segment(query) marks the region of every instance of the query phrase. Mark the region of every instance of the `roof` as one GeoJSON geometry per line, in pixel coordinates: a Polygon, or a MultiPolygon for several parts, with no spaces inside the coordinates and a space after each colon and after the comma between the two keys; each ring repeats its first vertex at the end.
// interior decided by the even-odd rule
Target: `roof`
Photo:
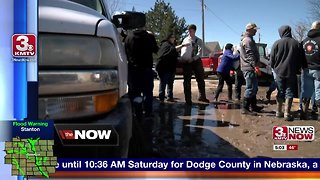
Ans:
{"type": "Polygon", "coordinates": [[[206,44],[204,52],[205,56],[209,56],[209,55],[214,53],[217,52],[222,51],[220,45],[218,41],[213,41],[212,42],[208,42],[204,43],[206,44]]]}

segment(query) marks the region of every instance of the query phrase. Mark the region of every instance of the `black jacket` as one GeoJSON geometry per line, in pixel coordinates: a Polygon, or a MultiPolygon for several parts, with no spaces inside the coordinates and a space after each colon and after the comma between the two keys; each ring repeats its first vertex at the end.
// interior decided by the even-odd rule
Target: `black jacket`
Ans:
{"type": "Polygon", "coordinates": [[[132,67],[143,68],[141,69],[148,68],[152,68],[153,64],[153,53],[157,53],[158,49],[158,47],[154,36],[146,31],[144,30],[136,30],[133,32],[129,33],[125,40],[125,48],[128,60],[129,68],[132,67]]]}
{"type": "Polygon", "coordinates": [[[318,30],[310,30],[307,35],[307,38],[302,42],[306,57],[308,66],[309,69],[316,70],[320,70],[320,54],[319,50],[320,40],[320,31],[318,30]]]}
{"type": "Polygon", "coordinates": [[[163,41],[161,45],[158,53],[159,55],[159,61],[157,65],[157,71],[160,72],[175,72],[176,68],[178,53],[176,50],[175,45],[170,43],[169,41],[163,41]]]}
{"type": "Polygon", "coordinates": [[[281,38],[275,42],[272,48],[270,56],[271,66],[274,70],[277,76],[281,78],[288,78],[296,76],[296,75],[301,67],[305,58],[303,50],[299,42],[292,38],[291,30],[290,26],[281,26],[278,31],[281,38]]]}

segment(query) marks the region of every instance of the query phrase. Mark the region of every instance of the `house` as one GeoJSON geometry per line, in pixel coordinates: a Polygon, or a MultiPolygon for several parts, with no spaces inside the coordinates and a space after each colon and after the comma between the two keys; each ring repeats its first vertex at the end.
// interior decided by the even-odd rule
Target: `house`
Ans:
{"type": "Polygon", "coordinates": [[[222,50],[218,41],[211,41],[213,42],[208,42],[204,43],[206,44],[204,51],[204,56],[211,56],[216,52],[222,51],[222,50]]]}

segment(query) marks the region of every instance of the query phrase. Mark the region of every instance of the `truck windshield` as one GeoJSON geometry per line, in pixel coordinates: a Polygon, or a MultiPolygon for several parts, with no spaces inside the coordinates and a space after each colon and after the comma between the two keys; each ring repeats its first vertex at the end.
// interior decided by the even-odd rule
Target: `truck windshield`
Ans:
{"type": "Polygon", "coordinates": [[[100,13],[100,14],[104,15],[103,12],[103,8],[101,3],[100,0],[69,0],[76,3],[81,4],[88,7],[93,9],[100,13]]]}

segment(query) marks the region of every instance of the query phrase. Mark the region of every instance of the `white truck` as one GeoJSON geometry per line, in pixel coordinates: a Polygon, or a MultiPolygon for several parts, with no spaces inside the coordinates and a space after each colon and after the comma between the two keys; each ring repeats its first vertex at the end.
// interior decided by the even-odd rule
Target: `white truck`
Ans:
{"type": "Polygon", "coordinates": [[[100,0],[41,0],[39,3],[39,32],[38,36],[39,68],[39,95],[38,104],[39,108],[38,113],[39,119],[53,119],[55,124],[85,124],[89,125],[100,124],[109,124],[113,126],[119,135],[119,146],[78,146],[70,147],[62,145],[56,132],[54,151],[58,157],[127,157],[130,141],[132,137],[132,127],[133,125],[131,103],[127,96],[127,58],[116,26],[114,22],[121,27],[127,27],[134,28],[141,15],[135,17],[135,13],[130,14],[130,16],[122,15],[122,22],[116,17],[111,17],[106,8],[106,1],[100,0]],[[135,21],[130,21],[131,17],[135,21]]]}

